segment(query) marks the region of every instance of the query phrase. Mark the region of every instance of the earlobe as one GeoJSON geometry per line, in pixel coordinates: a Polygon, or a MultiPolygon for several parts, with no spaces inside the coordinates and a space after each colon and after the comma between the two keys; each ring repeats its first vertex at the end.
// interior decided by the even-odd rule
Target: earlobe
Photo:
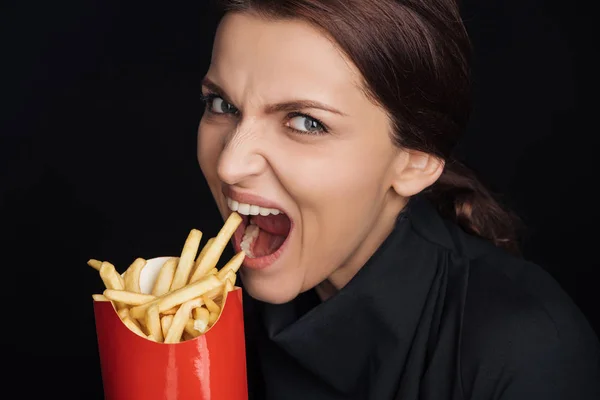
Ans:
{"type": "Polygon", "coordinates": [[[408,150],[398,155],[394,179],[392,185],[397,194],[403,197],[408,197],[413,196],[419,193],[435,183],[442,173],[444,168],[444,161],[437,157],[423,152],[408,150]]]}

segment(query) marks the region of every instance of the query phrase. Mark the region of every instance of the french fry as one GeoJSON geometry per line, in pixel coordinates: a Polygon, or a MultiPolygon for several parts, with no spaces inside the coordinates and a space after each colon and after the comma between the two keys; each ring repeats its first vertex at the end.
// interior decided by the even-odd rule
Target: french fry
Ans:
{"type": "Polygon", "coordinates": [[[104,302],[111,301],[103,295],[101,294],[93,294],[92,296],[94,301],[104,302]]]}
{"type": "Polygon", "coordinates": [[[121,303],[127,305],[133,305],[135,306],[148,303],[156,299],[156,296],[122,290],[106,289],[104,292],[104,296],[110,300],[121,303]]]}
{"type": "Polygon", "coordinates": [[[218,273],[217,276],[219,280],[223,281],[229,272],[237,273],[242,264],[245,257],[244,251],[240,251],[233,257],[226,264],[218,273]]]}
{"type": "Polygon", "coordinates": [[[148,331],[154,337],[155,341],[159,342],[163,342],[163,337],[159,312],[158,305],[154,304],[148,308],[146,315],[145,323],[148,331]]]}
{"type": "Polygon", "coordinates": [[[220,314],[218,313],[210,313],[209,318],[209,326],[215,325],[214,324],[218,319],[220,314]]]}
{"type": "Polygon", "coordinates": [[[161,318],[161,328],[164,340],[164,336],[165,338],[171,325],[173,319],[173,315],[166,315],[161,318]]]}
{"type": "Polygon", "coordinates": [[[103,262],[99,271],[102,280],[106,288],[111,289],[120,290],[124,290],[124,286],[119,278],[120,277],[115,268],[111,263],[107,262],[103,262]]]}
{"type": "Polygon", "coordinates": [[[117,312],[121,320],[129,319],[131,322],[131,323],[135,324],[143,333],[143,329],[141,325],[137,320],[130,318],[129,311],[129,309],[127,308],[122,308],[117,312]]]}
{"type": "Polygon", "coordinates": [[[227,219],[211,245],[207,250],[202,259],[201,258],[189,282],[196,282],[206,275],[206,273],[216,266],[219,259],[234,233],[242,221],[241,216],[234,211],[227,219]]]}
{"type": "Polygon", "coordinates": [[[97,270],[98,271],[100,270],[102,263],[101,261],[93,259],[89,259],[91,260],[88,260],[87,264],[91,267],[97,270]]]}
{"type": "Polygon", "coordinates": [[[140,336],[144,338],[148,338],[147,337],[141,329],[131,318],[127,317],[122,319],[123,323],[132,331],[140,336]]]}
{"type": "Polygon", "coordinates": [[[193,321],[192,325],[195,330],[200,333],[205,333],[208,327],[210,317],[210,313],[208,309],[203,307],[199,307],[194,309],[192,313],[193,317],[193,321]]]}
{"type": "Polygon", "coordinates": [[[225,277],[224,283],[226,280],[230,282],[232,286],[235,286],[235,284],[237,277],[236,273],[232,271],[228,271],[225,277]]]}
{"type": "Polygon", "coordinates": [[[216,268],[214,268],[208,272],[207,275],[217,275],[218,273],[218,269],[216,268]]]}
{"type": "Polygon", "coordinates": [[[193,308],[199,307],[203,304],[200,299],[196,298],[196,299],[189,300],[182,304],[177,312],[174,316],[170,327],[164,341],[166,343],[179,343],[187,322],[190,317],[193,308]]]}
{"type": "MultiPolygon", "coordinates": [[[[107,289],[122,290],[124,289],[123,281],[120,275],[116,271],[115,267],[111,263],[103,262],[100,269],[99,273],[102,280],[104,284],[107,289]]],[[[114,302],[115,306],[117,310],[126,306],[118,302],[114,302]]]]}
{"type": "Polygon", "coordinates": [[[206,309],[210,312],[214,312],[218,313],[220,312],[220,308],[215,302],[215,301],[205,296],[202,296],[201,298],[206,306],[206,309]]]}
{"type": "Polygon", "coordinates": [[[194,265],[196,256],[202,236],[202,232],[196,229],[192,229],[189,234],[182,251],[173,279],[170,290],[176,290],[185,286],[188,282],[190,275],[190,273],[194,265]]]}
{"type": "Polygon", "coordinates": [[[159,304],[159,310],[161,313],[190,300],[201,296],[214,289],[220,288],[224,285],[216,276],[210,275],[200,280],[168,293],[151,302],[131,308],[130,312],[133,318],[142,319],[147,308],[156,302],[159,304]]]}
{"type": "Polygon", "coordinates": [[[190,319],[186,322],[186,325],[184,329],[184,334],[186,333],[193,338],[200,336],[203,332],[198,331],[195,327],[195,321],[190,319]]]}
{"type": "Polygon", "coordinates": [[[140,275],[142,270],[146,264],[146,260],[142,258],[138,258],[134,260],[134,261],[125,272],[123,277],[125,285],[125,290],[130,292],[141,293],[140,284],[140,275]]]}
{"type": "Polygon", "coordinates": [[[152,294],[156,296],[162,296],[168,292],[172,284],[175,272],[179,259],[177,258],[171,258],[165,262],[161,268],[152,289],[152,294]]]}
{"type": "Polygon", "coordinates": [[[209,238],[201,250],[198,256],[195,261],[192,273],[192,275],[194,274],[200,262],[204,257],[209,248],[211,247],[215,239],[214,237],[210,238],[209,238]]]}

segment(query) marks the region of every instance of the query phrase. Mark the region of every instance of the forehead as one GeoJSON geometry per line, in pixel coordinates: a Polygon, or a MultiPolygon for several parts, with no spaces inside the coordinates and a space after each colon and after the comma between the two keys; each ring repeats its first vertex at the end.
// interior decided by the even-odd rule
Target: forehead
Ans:
{"type": "Polygon", "coordinates": [[[345,97],[353,91],[360,93],[360,75],[354,66],[335,45],[329,37],[309,24],[299,20],[270,20],[249,14],[232,13],[224,17],[220,25],[215,38],[209,76],[216,79],[228,91],[234,88],[245,87],[273,97],[289,95],[290,91],[299,96],[313,96],[319,92],[338,92],[345,97]]]}

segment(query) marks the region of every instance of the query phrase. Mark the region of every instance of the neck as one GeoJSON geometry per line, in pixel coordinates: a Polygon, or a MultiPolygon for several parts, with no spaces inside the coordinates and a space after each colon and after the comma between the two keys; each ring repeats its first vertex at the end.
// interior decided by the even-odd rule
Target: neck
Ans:
{"type": "Polygon", "coordinates": [[[368,234],[361,243],[361,245],[347,258],[346,262],[324,281],[316,286],[315,290],[322,302],[333,296],[347,284],[373,255],[394,229],[398,215],[403,210],[409,199],[398,196],[395,192],[390,192],[378,217],[371,226],[368,234]]]}

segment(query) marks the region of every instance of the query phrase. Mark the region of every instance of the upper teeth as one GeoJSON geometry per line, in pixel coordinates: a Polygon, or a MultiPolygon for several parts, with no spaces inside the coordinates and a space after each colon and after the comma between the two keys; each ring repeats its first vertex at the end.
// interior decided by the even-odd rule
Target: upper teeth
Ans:
{"type": "Polygon", "coordinates": [[[232,198],[227,198],[227,203],[229,208],[233,211],[243,215],[259,215],[266,216],[270,214],[277,215],[281,213],[281,211],[277,209],[261,207],[257,205],[248,204],[239,202],[231,199],[232,198]]]}

